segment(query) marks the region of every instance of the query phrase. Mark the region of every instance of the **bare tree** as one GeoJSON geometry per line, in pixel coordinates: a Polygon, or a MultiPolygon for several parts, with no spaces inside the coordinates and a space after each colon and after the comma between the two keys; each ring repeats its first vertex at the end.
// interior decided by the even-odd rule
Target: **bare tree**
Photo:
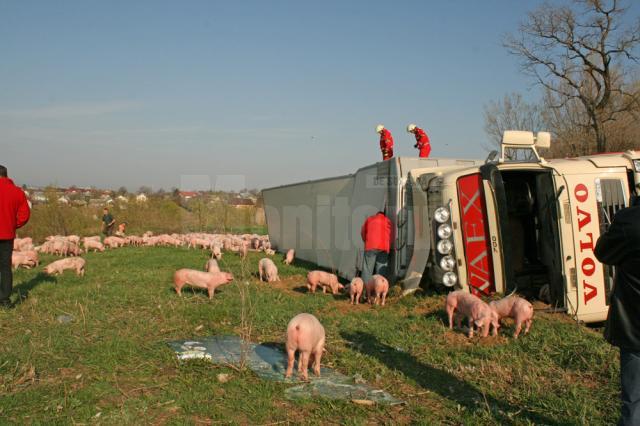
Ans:
{"type": "Polygon", "coordinates": [[[512,93],[504,96],[503,100],[497,101],[493,101],[484,106],[484,118],[485,122],[484,129],[490,140],[491,145],[499,148],[501,144],[503,134],[505,130],[528,130],[536,132],[542,130],[546,130],[542,112],[542,106],[538,104],[526,102],[521,94],[517,93],[512,93]]]}
{"type": "Polygon", "coordinates": [[[504,44],[510,53],[521,58],[523,71],[533,76],[537,82],[545,88],[553,107],[561,108],[572,102],[581,107],[584,114],[577,114],[582,120],[581,124],[594,138],[597,152],[608,150],[606,126],[623,114],[638,110],[640,106],[638,92],[631,89],[624,77],[637,62],[636,50],[640,41],[640,18],[629,26],[625,15],[627,9],[620,0],[572,0],[569,6],[553,6],[547,3],[529,14],[527,21],[521,24],[518,33],[505,37],[504,44]]]}

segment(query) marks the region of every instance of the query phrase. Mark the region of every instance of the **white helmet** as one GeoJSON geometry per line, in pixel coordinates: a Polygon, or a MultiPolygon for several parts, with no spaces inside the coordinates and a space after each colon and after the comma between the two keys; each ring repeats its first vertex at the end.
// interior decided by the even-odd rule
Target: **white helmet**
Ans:
{"type": "Polygon", "coordinates": [[[417,126],[414,124],[409,124],[407,127],[407,132],[411,133],[412,132],[414,131],[417,126]]]}
{"type": "Polygon", "coordinates": [[[380,124],[378,125],[377,125],[375,129],[376,133],[380,133],[385,128],[384,125],[380,124]]]}

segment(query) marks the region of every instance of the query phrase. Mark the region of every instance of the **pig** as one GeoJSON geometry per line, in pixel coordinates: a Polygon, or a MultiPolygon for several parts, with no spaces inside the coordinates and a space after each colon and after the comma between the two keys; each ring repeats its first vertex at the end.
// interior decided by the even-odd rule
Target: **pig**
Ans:
{"type": "Polygon", "coordinates": [[[386,296],[388,292],[389,288],[389,284],[387,279],[383,275],[376,274],[367,282],[366,286],[367,298],[370,304],[380,305],[384,306],[386,301],[386,296]]]}
{"type": "Polygon", "coordinates": [[[320,376],[320,365],[325,343],[325,332],[324,328],[316,317],[307,313],[302,313],[295,316],[289,323],[287,327],[287,334],[286,347],[288,359],[287,369],[284,377],[289,378],[292,374],[296,349],[299,353],[298,362],[298,375],[301,375],[303,380],[308,380],[308,367],[311,356],[313,358],[313,371],[316,376],[320,376]]]}
{"type": "Polygon", "coordinates": [[[78,245],[79,245],[80,241],[80,237],[76,235],[71,235],[66,237],[67,241],[69,241],[78,245]]]}
{"type": "Polygon", "coordinates": [[[72,242],[68,241],[66,242],[67,248],[67,255],[71,255],[76,256],[81,255],[82,251],[78,245],[72,242]]]}
{"type": "Polygon", "coordinates": [[[218,245],[214,245],[212,248],[212,257],[216,259],[216,260],[220,260],[222,258],[222,254],[221,247],[218,245]]]}
{"type": "Polygon", "coordinates": [[[244,259],[247,255],[249,247],[248,243],[244,242],[241,245],[239,252],[240,257],[244,259]]]}
{"type": "Polygon", "coordinates": [[[524,334],[528,334],[532,321],[534,312],[531,303],[524,299],[516,296],[509,296],[497,301],[490,302],[489,306],[498,316],[499,320],[506,317],[514,318],[516,328],[513,337],[517,339],[521,331],[523,323],[525,324],[524,334]]]}
{"type": "Polygon", "coordinates": [[[258,266],[259,272],[259,277],[261,281],[265,281],[270,282],[280,281],[278,274],[278,270],[274,262],[270,259],[266,258],[262,258],[259,262],[258,266]]]}
{"type": "Polygon", "coordinates": [[[269,249],[265,249],[265,251],[264,251],[266,255],[271,256],[275,255],[275,250],[269,249]]]}
{"type": "Polygon", "coordinates": [[[284,261],[285,264],[289,265],[293,262],[295,255],[295,251],[292,249],[291,249],[287,251],[284,261]]]}
{"type": "MultiPolygon", "coordinates": [[[[445,307],[449,320],[449,328],[453,329],[453,320],[454,312],[457,311],[462,315],[468,318],[469,331],[468,336],[473,338],[474,325],[482,330],[480,335],[487,338],[490,328],[493,327],[492,335],[496,335],[499,327],[498,314],[479,298],[465,291],[461,290],[450,293],[447,297],[445,307]]],[[[461,317],[459,314],[457,323],[459,328],[461,323],[461,317]]]]}
{"type": "Polygon", "coordinates": [[[13,270],[18,268],[18,267],[22,266],[29,269],[37,265],[34,260],[25,254],[25,252],[20,252],[14,251],[16,252],[12,252],[11,262],[13,270]]]}
{"type": "Polygon", "coordinates": [[[40,262],[39,261],[39,256],[36,250],[28,250],[26,251],[19,252],[24,256],[25,256],[34,263],[35,266],[39,266],[40,262]]]}
{"type": "Polygon", "coordinates": [[[85,239],[84,241],[84,245],[86,252],[88,252],[93,249],[95,251],[97,251],[104,252],[105,248],[103,244],[99,241],[93,240],[94,239],[89,240],[85,239]]]}
{"type": "Polygon", "coordinates": [[[350,304],[358,304],[363,291],[364,285],[362,278],[356,277],[351,281],[349,290],[350,292],[350,304]]]}
{"type": "Polygon", "coordinates": [[[328,286],[334,295],[338,294],[339,290],[345,289],[343,285],[339,283],[337,275],[322,271],[317,270],[307,273],[307,287],[311,293],[315,293],[316,288],[318,285],[322,286],[323,292],[325,294],[328,286]]]}
{"type": "Polygon", "coordinates": [[[194,287],[206,289],[208,292],[209,299],[212,299],[214,295],[215,289],[221,285],[231,282],[234,278],[232,274],[227,272],[218,272],[212,273],[199,271],[191,269],[179,269],[174,274],[174,287],[178,295],[181,296],[182,287],[186,284],[194,287]]]}
{"type": "Polygon", "coordinates": [[[44,272],[49,275],[61,274],[66,269],[75,269],[77,276],[84,276],[85,270],[86,261],[82,258],[78,257],[74,257],[70,258],[67,258],[55,261],[44,267],[44,272]]]}
{"type": "Polygon", "coordinates": [[[211,273],[220,272],[220,270],[217,262],[215,258],[214,259],[213,257],[209,259],[205,265],[205,268],[204,268],[206,272],[211,273]]]}
{"type": "Polygon", "coordinates": [[[51,253],[56,255],[63,256],[67,256],[69,247],[68,243],[64,240],[58,239],[54,240],[50,240],[52,241],[51,246],[51,253]]]}

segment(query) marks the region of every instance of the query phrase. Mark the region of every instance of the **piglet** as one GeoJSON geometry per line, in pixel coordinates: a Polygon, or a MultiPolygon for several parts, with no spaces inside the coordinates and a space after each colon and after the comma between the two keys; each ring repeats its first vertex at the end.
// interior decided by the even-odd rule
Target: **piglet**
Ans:
{"type": "Polygon", "coordinates": [[[205,271],[209,273],[213,273],[220,272],[220,268],[219,267],[216,259],[214,258],[210,258],[205,265],[205,271]]]}
{"type": "Polygon", "coordinates": [[[509,296],[497,301],[492,301],[489,305],[492,310],[498,315],[499,319],[509,317],[514,319],[516,328],[513,337],[517,339],[517,338],[520,333],[523,323],[525,324],[525,328],[524,333],[527,334],[531,326],[534,312],[532,305],[525,299],[515,296],[509,296]]]}
{"type": "Polygon", "coordinates": [[[232,273],[222,272],[211,273],[188,269],[179,269],[174,274],[174,287],[178,295],[181,295],[181,290],[184,285],[189,285],[194,287],[206,289],[208,292],[209,299],[212,299],[216,288],[221,285],[229,283],[234,279],[232,273]]]}
{"type": "Polygon", "coordinates": [[[376,274],[372,276],[372,278],[366,283],[367,298],[370,304],[380,305],[384,306],[389,287],[388,280],[384,276],[376,274]]]}
{"type": "Polygon", "coordinates": [[[358,304],[363,291],[364,285],[363,281],[360,277],[356,277],[351,281],[349,290],[350,294],[350,298],[351,304],[358,304]]]}
{"type": "Polygon", "coordinates": [[[44,267],[44,272],[49,275],[62,274],[63,270],[70,269],[75,270],[78,276],[84,276],[86,263],[85,259],[78,257],[72,257],[55,261],[44,267]]]}
{"type": "Polygon", "coordinates": [[[345,289],[343,285],[339,283],[337,275],[322,271],[316,270],[308,273],[307,276],[307,287],[310,292],[314,293],[318,285],[322,286],[323,293],[326,293],[327,288],[330,288],[334,295],[338,294],[339,290],[345,289]]]}
{"type": "Polygon", "coordinates": [[[213,245],[212,250],[212,257],[216,259],[216,260],[220,260],[222,258],[222,254],[221,247],[218,245],[213,245]]]}
{"type": "Polygon", "coordinates": [[[28,269],[32,268],[32,267],[36,266],[36,262],[31,258],[23,252],[13,251],[11,259],[12,268],[15,269],[22,266],[28,269]]]}
{"type": "Polygon", "coordinates": [[[98,241],[91,239],[85,239],[84,242],[84,246],[86,251],[88,252],[91,250],[97,251],[104,252],[105,248],[103,244],[99,241],[98,241]]]}
{"type": "Polygon", "coordinates": [[[287,329],[287,336],[286,347],[288,359],[287,368],[285,376],[287,378],[291,377],[293,368],[296,349],[299,353],[298,362],[298,375],[301,375],[303,380],[308,380],[308,368],[311,356],[313,359],[313,371],[316,376],[320,376],[320,365],[325,343],[325,332],[324,328],[316,317],[307,313],[302,313],[295,316],[289,323],[287,329]]]}
{"type": "MultiPolygon", "coordinates": [[[[453,328],[453,317],[456,310],[460,314],[468,319],[469,330],[468,336],[473,338],[473,331],[475,326],[482,330],[482,337],[488,336],[491,326],[493,326],[493,335],[497,335],[497,330],[499,326],[498,315],[484,302],[478,297],[471,294],[466,291],[461,290],[450,293],[447,297],[445,307],[449,320],[449,329],[453,328]]],[[[457,327],[460,327],[462,317],[458,315],[457,327]]]]}
{"type": "Polygon", "coordinates": [[[295,252],[293,249],[289,249],[286,254],[284,262],[285,264],[290,265],[293,261],[295,256],[295,252]]]}
{"type": "Polygon", "coordinates": [[[259,270],[259,277],[261,281],[265,281],[270,282],[280,281],[278,274],[278,270],[274,262],[270,259],[266,258],[262,258],[259,262],[258,268],[259,270]]]}

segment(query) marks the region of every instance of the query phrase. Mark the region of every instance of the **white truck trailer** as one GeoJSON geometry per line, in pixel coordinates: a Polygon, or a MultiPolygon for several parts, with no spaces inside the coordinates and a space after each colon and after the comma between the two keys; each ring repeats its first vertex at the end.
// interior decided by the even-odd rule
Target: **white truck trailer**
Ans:
{"type": "Polygon", "coordinates": [[[379,211],[385,211],[393,225],[393,242],[390,256],[389,273],[393,281],[403,281],[404,289],[414,289],[418,287],[423,271],[406,276],[407,271],[416,269],[415,265],[410,267],[413,258],[426,260],[430,249],[429,230],[414,229],[413,192],[408,184],[412,170],[417,169],[422,171],[447,170],[483,165],[481,160],[435,158],[424,159],[409,157],[398,157],[361,168],[352,174],[264,189],[263,194],[269,236],[273,246],[283,252],[289,249],[295,249],[296,257],[334,271],[345,279],[353,278],[362,265],[363,242],[359,233],[366,217],[379,211]],[[420,241],[416,242],[416,231],[420,241]]]}

